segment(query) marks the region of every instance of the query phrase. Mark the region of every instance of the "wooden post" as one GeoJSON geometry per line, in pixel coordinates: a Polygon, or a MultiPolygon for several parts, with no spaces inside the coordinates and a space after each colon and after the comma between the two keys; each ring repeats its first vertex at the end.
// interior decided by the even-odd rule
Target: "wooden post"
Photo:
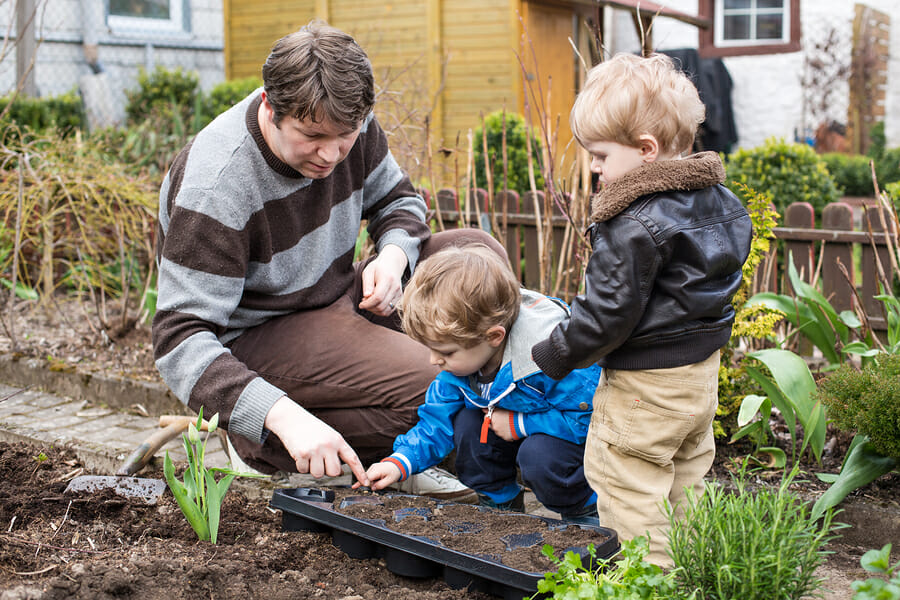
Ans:
{"type": "Polygon", "coordinates": [[[534,216],[534,223],[523,225],[525,268],[525,286],[532,289],[540,289],[540,258],[537,221],[541,216],[534,213],[534,205],[543,206],[543,192],[526,192],[522,197],[522,206],[521,211],[523,215],[534,216]]]}
{"type": "MultiPolygon", "coordinates": [[[[803,281],[810,282],[815,265],[814,254],[814,244],[809,241],[786,240],[784,244],[785,256],[785,268],[783,288],[785,294],[794,294],[787,272],[788,259],[792,256],[794,266],[803,281]]],[[[815,214],[812,205],[806,202],[791,203],[785,211],[784,223],[786,227],[815,229],[815,214]]]]}
{"type": "MultiPolygon", "coordinates": [[[[851,284],[847,282],[838,265],[838,260],[846,269],[855,286],[855,271],[853,263],[853,243],[838,243],[825,241],[822,246],[824,254],[822,267],[823,291],[825,296],[837,311],[848,310],[852,308],[853,290],[851,284]]],[[[853,219],[852,208],[844,202],[835,202],[826,206],[823,212],[822,219],[823,229],[852,231],[853,227],[853,219]]]]}
{"type": "MultiPolygon", "coordinates": [[[[862,245],[861,259],[862,277],[862,286],[861,295],[865,311],[869,318],[871,326],[875,329],[886,329],[886,323],[884,317],[884,309],[881,302],[873,297],[883,292],[876,262],[876,253],[887,281],[893,281],[893,273],[888,248],[882,244],[878,244],[874,247],[870,241],[862,245]]],[[[879,214],[880,207],[876,206],[871,206],[866,208],[863,224],[864,229],[870,227],[872,232],[876,233],[884,231],[879,214]]],[[[889,293],[892,290],[883,290],[889,293]]]]}
{"type": "Polygon", "coordinates": [[[16,65],[16,75],[20,93],[26,96],[33,97],[37,96],[37,88],[35,80],[36,47],[35,34],[35,21],[36,17],[35,0],[18,0],[16,4],[17,10],[16,65]]]}

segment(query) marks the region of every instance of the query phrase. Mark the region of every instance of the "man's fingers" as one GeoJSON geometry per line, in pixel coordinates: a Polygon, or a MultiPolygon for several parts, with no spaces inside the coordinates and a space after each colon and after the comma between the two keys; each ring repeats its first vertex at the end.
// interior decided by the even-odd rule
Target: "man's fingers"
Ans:
{"type": "Polygon", "coordinates": [[[353,449],[349,445],[345,445],[339,452],[340,459],[349,466],[355,478],[365,486],[369,486],[370,482],[362,463],[353,449]]]}

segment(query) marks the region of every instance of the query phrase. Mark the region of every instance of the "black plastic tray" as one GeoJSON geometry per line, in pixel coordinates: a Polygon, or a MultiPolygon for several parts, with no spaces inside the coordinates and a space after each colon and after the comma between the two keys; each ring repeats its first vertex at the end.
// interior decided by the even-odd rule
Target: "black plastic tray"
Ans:
{"type": "MultiPolygon", "coordinates": [[[[384,521],[376,519],[362,519],[338,512],[334,506],[335,491],[315,488],[276,489],[269,505],[283,511],[282,526],[283,531],[300,531],[331,532],[334,545],[354,559],[383,558],[388,569],[398,575],[410,577],[442,577],[453,589],[467,588],[502,597],[506,600],[518,600],[537,591],[537,582],[544,578],[544,573],[523,571],[505,566],[497,556],[468,554],[443,546],[440,542],[427,537],[407,535],[387,528],[384,521]]],[[[553,529],[572,527],[595,530],[606,538],[603,543],[595,546],[596,558],[610,558],[620,549],[617,533],[610,528],[581,525],[534,515],[525,515],[544,522],[553,529]]],[[[516,547],[543,545],[543,540],[539,531],[507,542],[516,547]]],[[[586,547],[565,548],[574,551],[585,559],[590,556],[586,547]]],[[[408,494],[386,493],[385,497],[408,496],[408,494]]],[[[344,498],[343,503],[353,502],[354,496],[344,498]]],[[[413,507],[412,511],[430,511],[413,507]]],[[[439,506],[453,503],[438,503],[439,506]]],[[[484,511],[494,511],[485,507],[484,511]]]]}

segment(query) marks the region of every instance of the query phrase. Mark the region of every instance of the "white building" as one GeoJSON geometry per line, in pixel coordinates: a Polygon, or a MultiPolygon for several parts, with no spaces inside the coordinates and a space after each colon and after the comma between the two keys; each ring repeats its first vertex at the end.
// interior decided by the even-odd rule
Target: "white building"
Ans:
{"type": "MultiPolygon", "coordinates": [[[[732,102],[739,139],[735,147],[753,148],[772,136],[788,139],[802,138],[824,121],[850,123],[851,99],[849,73],[835,75],[842,69],[849,70],[854,52],[870,52],[878,46],[887,58],[881,90],[883,101],[877,99],[876,120],[884,120],[888,147],[900,147],[900,22],[890,22],[900,8],[899,0],[701,0],[662,0],[658,6],[705,19],[712,25],[708,30],[671,18],[654,18],[651,32],[653,49],[697,48],[702,56],[721,56],[733,82],[732,102]],[[878,11],[889,19],[876,27],[881,31],[858,29],[854,46],[854,23],[859,11],[878,11]],[[825,76],[818,85],[803,85],[813,75],[825,76]],[[809,64],[818,66],[817,72],[810,72],[809,64]],[[826,108],[816,108],[824,100],[826,108]]],[[[605,45],[608,52],[639,52],[641,45],[631,10],[623,8],[624,2],[610,2],[616,6],[605,32],[605,45]]],[[[647,9],[651,2],[627,2],[647,9]]]]}
{"type": "Polygon", "coordinates": [[[0,95],[8,94],[23,85],[20,49],[31,49],[34,57],[28,93],[43,97],[79,90],[84,94],[88,112],[100,110],[106,120],[121,120],[125,102],[124,91],[135,87],[140,67],[152,71],[158,64],[170,69],[178,67],[198,73],[201,89],[208,89],[224,79],[224,33],[222,0],[17,0],[0,4],[0,25],[4,33],[3,52],[0,56],[0,95]],[[17,34],[21,31],[25,32],[21,40],[17,34]]]}

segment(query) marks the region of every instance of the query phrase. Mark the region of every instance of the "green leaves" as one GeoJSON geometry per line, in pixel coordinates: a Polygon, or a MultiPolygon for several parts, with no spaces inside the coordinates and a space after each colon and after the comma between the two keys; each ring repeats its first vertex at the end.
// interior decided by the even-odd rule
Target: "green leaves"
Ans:
{"type": "Polygon", "coordinates": [[[610,559],[597,559],[594,544],[589,544],[590,563],[585,567],[580,556],[571,551],[565,553],[562,559],[555,557],[552,546],[546,545],[542,548],[542,554],[551,560],[559,569],[555,572],[548,572],[538,583],[538,591],[532,598],[549,594],[556,600],[602,599],[607,600],[632,600],[693,599],[695,595],[676,595],[675,571],[665,573],[659,566],[648,563],[643,560],[649,550],[649,540],[641,535],[631,540],[623,540],[620,553],[610,559]]]}
{"type": "Polygon", "coordinates": [[[167,483],[184,515],[200,540],[216,543],[220,520],[222,501],[230,486],[236,476],[261,477],[265,476],[234,472],[230,469],[217,468],[207,469],[204,462],[206,444],[210,435],[218,428],[218,414],[213,415],[207,426],[207,435],[202,440],[199,431],[203,421],[201,407],[196,424],[192,423],[188,426],[188,432],[182,436],[188,461],[188,465],[183,475],[183,481],[179,481],[175,476],[175,467],[167,451],[164,462],[164,473],[167,483]],[[223,473],[224,477],[217,481],[214,476],[216,472],[223,473]]]}
{"type": "Polygon", "coordinates": [[[852,491],[869,483],[900,466],[898,459],[882,455],[877,452],[866,436],[857,434],[846,456],[840,472],[829,488],[815,503],[812,510],[812,518],[818,518],[827,510],[835,506],[840,502],[852,491]]]}
{"type": "Polygon", "coordinates": [[[890,553],[892,545],[888,543],[879,550],[870,550],[864,554],[860,562],[862,567],[869,572],[884,574],[888,579],[870,578],[865,581],[855,581],[850,586],[855,592],[852,600],[900,600],[900,562],[890,565],[890,553]]]}

